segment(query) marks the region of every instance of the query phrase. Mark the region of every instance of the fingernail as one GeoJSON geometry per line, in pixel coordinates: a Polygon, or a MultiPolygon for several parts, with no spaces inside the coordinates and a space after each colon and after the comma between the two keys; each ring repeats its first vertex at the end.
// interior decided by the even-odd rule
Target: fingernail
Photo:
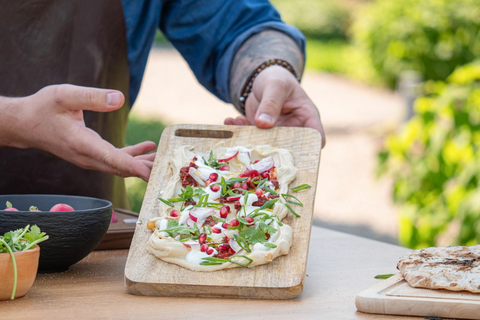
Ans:
{"type": "Polygon", "coordinates": [[[273,119],[270,115],[263,113],[259,115],[258,119],[266,122],[273,123],[273,119]]]}
{"type": "Polygon", "coordinates": [[[107,93],[107,99],[106,101],[109,106],[117,106],[121,101],[121,94],[117,92],[107,93]]]}

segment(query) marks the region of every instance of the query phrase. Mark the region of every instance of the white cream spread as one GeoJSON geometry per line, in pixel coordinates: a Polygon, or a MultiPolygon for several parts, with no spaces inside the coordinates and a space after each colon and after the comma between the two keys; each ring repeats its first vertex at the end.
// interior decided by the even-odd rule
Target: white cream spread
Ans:
{"type": "MultiPolygon", "coordinates": [[[[196,226],[208,235],[209,243],[221,243],[225,236],[230,239],[228,243],[232,250],[253,260],[249,267],[269,263],[278,256],[287,254],[292,243],[292,228],[286,224],[278,225],[276,215],[280,221],[287,215],[288,209],[282,204],[284,200],[280,198],[272,209],[259,210],[260,206],[252,206],[260,198],[254,193],[249,193],[248,196],[242,195],[239,200],[242,207],[237,215],[244,218],[267,214],[264,222],[278,231],[270,233],[268,239],[264,244],[258,243],[251,246],[251,253],[246,252],[235,239],[234,235],[239,235],[239,230],[223,228],[223,222],[218,222],[212,227],[203,226],[207,218],[211,216],[219,218],[219,208],[203,207],[189,205],[181,211],[179,217],[171,217],[169,212],[173,209],[159,202],[160,212],[159,217],[152,219],[155,223],[155,229],[146,245],[148,252],[165,261],[179,265],[192,270],[201,271],[213,271],[239,266],[233,263],[224,263],[220,265],[201,265],[205,258],[217,255],[218,251],[212,247],[209,254],[201,249],[201,244],[196,240],[178,241],[182,237],[176,236],[174,240],[165,230],[170,220],[177,220],[179,225],[196,226]],[[271,247],[265,246],[269,242],[271,247]],[[218,233],[213,232],[214,228],[218,233]]],[[[178,173],[182,167],[188,165],[193,158],[197,156],[195,173],[200,180],[206,182],[212,173],[218,173],[218,180],[212,183],[220,183],[221,177],[225,179],[235,178],[246,170],[255,171],[269,170],[275,166],[280,188],[277,193],[288,193],[288,185],[295,177],[297,169],[294,167],[292,154],[288,150],[275,148],[266,145],[249,148],[240,146],[227,148],[220,145],[213,149],[213,153],[216,159],[223,159],[234,158],[219,164],[228,166],[228,170],[217,170],[207,165],[203,158],[208,159],[208,153],[200,154],[195,154],[191,151],[194,147],[184,146],[174,151],[174,158],[170,160],[169,165],[174,174],[162,194],[163,199],[177,198],[182,188],[178,173]]],[[[222,194],[222,189],[215,191],[205,184],[200,186],[208,196],[208,202],[218,201],[222,194]]],[[[236,219],[236,211],[230,203],[231,210],[224,222],[229,223],[236,219]]],[[[276,190],[274,184],[269,181],[265,185],[272,190],[276,190]]],[[[244,258],[239,257],[234,260],[243,263],[249,262],[244,258]]],[[[195,195],[194,199],[197,203],[201,198],[195,195]]],[[[267,197],[271,194],[265,193],[267,197]]]]}

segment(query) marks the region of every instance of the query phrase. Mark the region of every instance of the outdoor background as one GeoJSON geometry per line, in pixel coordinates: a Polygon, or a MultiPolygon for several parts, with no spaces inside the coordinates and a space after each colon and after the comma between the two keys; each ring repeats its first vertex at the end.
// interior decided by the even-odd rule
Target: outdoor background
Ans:
{"type": "MultiPolygon", "coordinates": [[[[298,27],[308,38],[306,72],[301,83],[320,111],[328,142],[322,153],[315,205],[314,224],[325,227],[415,248],[436,245],[480,243],[480,190],[476,190],[480,177],[480,63],[475,62],[480,53],[480,0],[377,0],[272,0],[285,21],[298,27]]],[[[127,145],[146,140],[158,142],[164,126],[176,123],[222,124],[226,117],[238,115],[233,107],[221,102],[199,85],[181,57],[159,33],[150,55],[140,94],[131,114],[127,134],[127,145]]],[[[147,183],[131,177],[127,181],[130,200],[135,211],[139,211],[147,183]]]]}

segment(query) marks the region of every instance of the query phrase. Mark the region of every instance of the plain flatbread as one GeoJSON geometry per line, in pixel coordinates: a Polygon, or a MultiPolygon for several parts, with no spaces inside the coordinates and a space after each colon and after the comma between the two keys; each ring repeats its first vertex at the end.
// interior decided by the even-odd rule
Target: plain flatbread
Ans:
{"type": "Polygon", "coordinates": [[[415,287],[433,289],[444,289],[454,291],[469,291],[475,293],[480,293],[480,245],[467,247],[463,246],[437,247],[416,250],[399,260],[397,267],[410,286],[415,287]]]}

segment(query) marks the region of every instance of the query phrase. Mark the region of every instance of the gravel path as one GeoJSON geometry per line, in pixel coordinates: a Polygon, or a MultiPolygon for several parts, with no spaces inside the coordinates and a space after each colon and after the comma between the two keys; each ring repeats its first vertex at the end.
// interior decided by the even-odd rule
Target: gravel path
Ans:
{"type": "MultiPolygon", "coordinates": [[[[386,132],[397,128],[403,116],[403,106],[401,98],[388,91],[369,87],[332,75],[319,73],[307,72],[303,80],[303,87],[319,108],[327,137],[327,144],[322,153],[315,207],[314,224],[367,237],[395,243],[397,238],[397,221],[394,208],[391,202],[391,184],[387,179],[377,180],[375,176],[376,153],[386,132]]],[[[157,118],[168,124],[182,123],[205,124],[222,124],[225,117],[233,117],[238,114],[233,107],[220,101],[199,85],[184,60],[175,51],[169,50],[155,49],[151,52],[139,97],[134,107],[132,114],[142,117],[157,118]]]]}

